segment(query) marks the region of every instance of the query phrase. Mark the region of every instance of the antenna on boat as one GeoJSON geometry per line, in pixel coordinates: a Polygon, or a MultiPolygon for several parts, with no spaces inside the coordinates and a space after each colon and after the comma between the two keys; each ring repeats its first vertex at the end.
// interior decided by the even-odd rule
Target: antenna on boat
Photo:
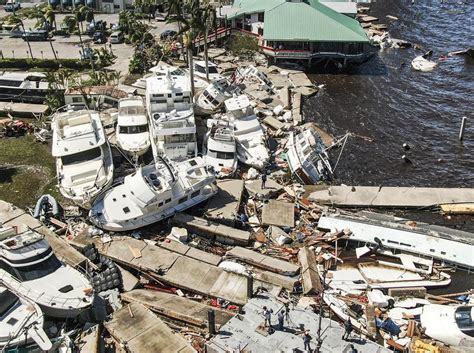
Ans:
{"type": "Polygon", "coordinates": [[[346,133],[343,137],[339,139],[331,145],[324,150],[325,152],[335,147],[339,146],[342,141],[342,147],[340,152],[339,153],[338,157],[334,166],[334,168],[332,168],[332,172],[333,174],[337,167],[343,152],[347,141],[349,136],[351,135],[350,133],[346,133]]]}

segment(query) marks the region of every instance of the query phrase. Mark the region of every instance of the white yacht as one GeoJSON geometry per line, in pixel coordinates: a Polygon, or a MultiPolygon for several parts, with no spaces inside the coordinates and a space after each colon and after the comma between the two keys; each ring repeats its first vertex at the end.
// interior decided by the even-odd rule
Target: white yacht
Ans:
{"type": "Polygon", "coordinates": [[[425,334],[435,339],[452,346],[474,348],[474,306],[470,305],[443,305],[431,304],[423,306],[420,317],[421,325],[425,330],[425,334]]]}
{"type": "Polygon", "coordinates": [[[291,132],[286,146],[288,162],[291,172],[302,184],[316,184],[320,182],[326,182],[331,180],[333,172],[325,146],[320,137],[316,132],[311,129],[307,129],[297,135],[291,132]]]}
{"type": "Polygon", "coordinates": [[[0,101],[34,103],[43,104],[46,98],[49,93],[49,84],[44,73],[36,72],[2,72],[0,75],[0,101]]]}
{"type": "MultiPolygon", "coordinates": [[[[189,74],[185,70],[163,63],[159,63],[157,66],[153,67],[149,70],[149,73],[145,75],[132,84],[132,86],[141,89],[146,89],[146,80],[151,77],[160,76],[160,77],[165,76],[169,73],[173,76],[181,76],[185,77],[189,81],[190,79],[189,74]]],[[[205,80],[196,76],[195,76],[193,80],[196,91],[201,91],[207,87],[209,83],[205,80]]]]}
{"type": "Polygon", "coordinates": [[[98,113],[93,111],[82,110],[59,113],[53,118],[52,126],[53,130],[52,154],[56,159],[56,165],[60,191],[62,195],[83,206],[87,206],[93,198],[112,183],[113,175],[113,165],[112,154],[98,113]]]}
{"type": "Polygon", "coordinates": [[[209,172],[202,158],[198,157],[182,162],[171,165],[167,159],[159,157],[157,163],[138,168],[136,172],[125,177],[123,183],[116,186],[100,196],[95,202],[89,214],[90,220],[98,227],[112,231],[128,231],[152,224],[172,216],[176,213],[194,206],[208,199],[216,193],[215,176],[209,172]]]}
{"type": "Polygon", "coordinates": [[[226,78],[221,78],[211,82],[206,88],[206,89],[196,95],[196,112],[199,114],[207,115],[215,113],[222,107],[225,101],[233,96],[233,93],[237,91],[237,87],[232,85],[226,78]]]}
{"type": "Polygon", "coordinates": [[[221,120],[208,119],[207,124],[208,130],[204,138],[203,145],[203,153],[204,159],[207,165],[212,167],[218,178],[233,176],[237,169],[237,159],[236,142],[234,136],[234,127],[233,122],[221,120]]]}
{"type": "Polygon", "coordinates": [[[184,76],[176,76],[169,73],[165,76],[149,77],[146,82],[146,104],[150,121],[150,134],[153,153],[155,157],[164,155],[173,161],[180,161],[195,157],[197,153],[196,128],[190,85],[189,80],[184,76]]]}
{"type": "Polygon", "coordinates": [[[119,102],[118,115],[116,131],[116,135],[117,145],[126,153],[136,160],[140,156],[147,152],[150,146],[150,139],[149,134],[148,121],[144,105],[144,100],[140,97],[123,98],[119,102]]]}
{"type": "Polygon", "coordinates": [[[23,296],[38,304],[46,315],[59,318],[73,318],[91,306],[93,301],[93,291],[90,283],[85,276],[71,267],[60,262],[43,235],[29,229],[18,232],[17,228],[11,227],[7,228],[0,228],[0,283],[14,289],[23,296]]]}
{"type": "MultiPolygon", "coordinates": [[[[194,68],[194,75],[200,77],[204,79],[207,79],[206,74],[206,63],[203,59],[202,61],[195,61],[193,62],[194,68]]],[[[222,78],[222,77],[218,71],[218,66],[214,63],[210,61],[208,61],[208,69],[209,81],[211,82],[218,79],[222,78]]]]}
{"type": "Polygon", "coordinates": [[[43,351],[47,351],[52,348],[52,344],[50,340],[43,329],[44,317],[40,307],[34,302],[19,294],[14,290],[10,290],[5,287],[0,287],[0,350],[2,351],[34,343],[43,351]]]}
{"type": "Polygon", "coordinates": [[[245,95],[241,95],[234,98],[228,99],[225,103],[227,114],[222,117],[234,123],[234,135],[237,142],[237,155],[239,160],[243,163],[249,165],[258,169],[262,169],[269,162],[269,154],[266,145],[265,135],[262,127],[250,104],[249,98],[245,95]]]}

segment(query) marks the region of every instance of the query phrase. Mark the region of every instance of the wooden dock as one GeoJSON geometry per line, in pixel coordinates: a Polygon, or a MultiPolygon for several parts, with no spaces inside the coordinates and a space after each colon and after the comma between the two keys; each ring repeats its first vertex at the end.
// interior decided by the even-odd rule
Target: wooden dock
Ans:
{"type": "Polygon", "coordinates": [[[196,352],[183,337],[173,333],[169,327],[153,313],[142,305],[136,303],[132,303],[114,312],[111,320],[104,323],[105,328],[119,345],[125,348],[126,352],[134,353],[149,352],[170,352],[191,353],[196,352]]]}
{"type": "Polygon", "coordinates": [[[361,186],[331,186],[323,190],[316,191],[310,194],[309,200],[328,205],[351,207],[370,207],[393,208],[412,208],[431,207],[446,204],[469,203],[474,202],[474,188],[438,188],[416,187],[383,187],[361,186]]]}
{"type": "Polygon", "coordinates": [[[177,320],[197,327],[201,329],[206,329],[208,325],[208,318],[207,314],[209,310],[215,311],[215,321],[217,328],[223,325],[235,315],[233,313],[209,306],[193,300],[173,294],[151,290],[138,289],[125,293],[121,294],[121,298],[127,302],[133,302],[141,304],[160,315],[173,320],[177,320]]]}
{"type": "Polygon", "coordinates": [[[0,113],[10,114],[14,117],[24,116],[25,117],[31,117],[40,116],[46,113],[48,109],[48,106],[43,104],[14,103],[12,102],[0,102],[0,113]]]}

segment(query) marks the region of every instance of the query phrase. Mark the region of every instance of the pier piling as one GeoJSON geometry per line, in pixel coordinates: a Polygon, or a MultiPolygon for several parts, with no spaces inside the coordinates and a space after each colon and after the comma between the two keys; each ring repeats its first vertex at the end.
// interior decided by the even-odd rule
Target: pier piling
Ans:
{"type": "Polygon", "coordinates": [[[459,141],[463,141],[464,133],[465,129],[465,125],[467,118],[465,115],[464,117],[462,117],[460,130],[459,135],[459,141]]]}

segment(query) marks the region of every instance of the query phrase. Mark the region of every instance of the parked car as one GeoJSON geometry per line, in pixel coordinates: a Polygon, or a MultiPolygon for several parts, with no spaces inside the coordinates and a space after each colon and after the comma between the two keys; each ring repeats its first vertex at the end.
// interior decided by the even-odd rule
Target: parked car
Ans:
{"type": "Polygon", "coordinates": [[[11,12],[16,11],[22,8],[19,2],[9,1],[5,4],[4,9],[7,12],[11,12]]]}
{"type": "Polygon", "coordinates": [[[168,40],[171,40],[175,38],[177,34],[177,32],[173,30],[168,30],[170,29],[166,30],[160,34],[160,40],[164,41],[168,40]]]}
{"type": "Polygon", "coordinates": [[[96,44],[103,44],[107,42],[107,38],[105,32],[100,31],[96,31],[93,35],[93,42],[96,44]]]}
{"type": "Polygon", "coordinates": [[[168,16],[164,13],[161,13],[157,11],[156,13],[155,11],[155,20],[158,21],[164,21],[166,20],[166,16],[168,16]]]}
{"type": "Polygon", "coordinates": [[[118,31],[115,32],[114,32],[110,35],[110,39],[109,39],[111,44],[118,44],[123,42],[124,40],[124,36],[122,32],[118,31]]]}
{"type": "Polygon", "coordinates": [[[46,30],[35,30],[33,31],[28,31],[22,34],[22,39],[26,41],[47,41],[49,38],[49,32],[46,30]]]}

